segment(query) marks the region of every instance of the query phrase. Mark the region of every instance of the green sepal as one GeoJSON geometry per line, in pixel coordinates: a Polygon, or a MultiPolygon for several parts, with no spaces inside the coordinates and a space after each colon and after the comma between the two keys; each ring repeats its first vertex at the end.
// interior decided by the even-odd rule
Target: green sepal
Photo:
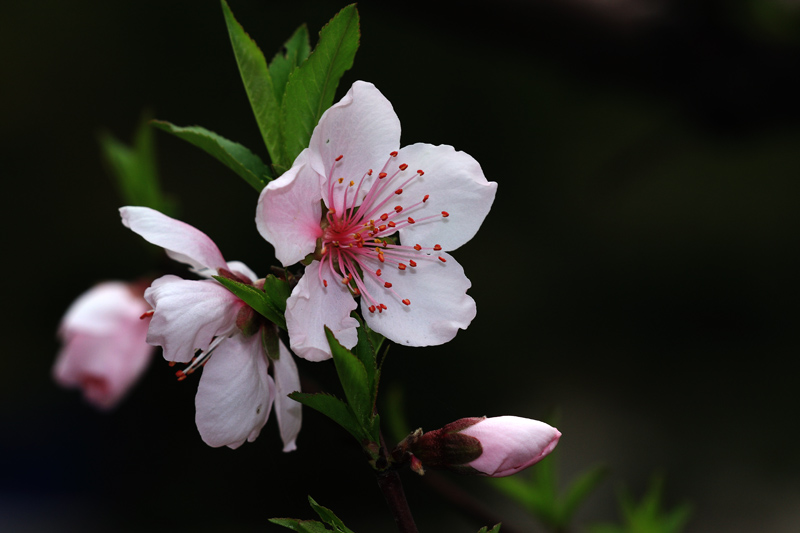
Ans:
{"type": "Polygon", "coordinates": [[[228,5],[225,0],[221,0],[222,7],[230,39],[241,77],[257,123],[273,164],[284,166],[286,161],[283,151],[283,139],[280,122],[281,112],[281,107],[275,92],[273,81],[263,53],[234,17],[228,5]]]}
{"type": "Polygon", "coordinates": [[[281,107],[281,112],[287,160],[293,161],[300,152],[308,146],[311,135],[321,116],[332,104],[339,81],[344,72],[352,66],[360,41],[359,16],[354,3],[342,9],[320,32],[318,43],[306,61],[292,72],[287,83],[281,107]]]}
{"type": "Polygon", "coordinates": [[[232,170],[241,177],[259,193],[273,178],[270,169],[258,156],[242,145],[229,140],[211,131],[199,126],[179,127],[165,121],[154,120],[150,122],[156,127],[180,138],[203,150],[232,170]]]}
{"type": "Polygon", "coordinates": [[[482,528],[477,532],[479,533],[499,533],[501,525],[502,524],[498,523],[490,530],[489,531],[488,526],[486,526],[482,528]]]}
{"type": "Polygon", "coordinates": [[[372,393],[367,372],[362,360],[352,352],[340,344],[329,328],[325,325],[325,332],[332,354],[338,376],[344,390],[347,401],[361,427],[372,442],[379,442],[378,428],[373,417],[373,408],[372,393]]]}
{"type": "Polygon", "coordinates": [[[330,530],[321,522],[310,520],[303,520],[288,518],[271,518],[269,522],[286,528],[299,533],[330,533],[330,530]]]}
{"type": "Polygon", "coordinates": [[[124,205],[146,206],[166,214],[174,214],[174,203],[164,195],[160,188],[156,163],[156,156],[153,132],[149,125],[150,117],[144,114],[136,130],[134,136],[133,144],[129,146],[115,138],[109,132],[104,132],[99,135],[99,140],[104,158],[115,181],[124,205]]]}
{"type": "Polygon", "coordinates": [[[360,442],[361,442],[367,437],[351,408],[345,402],[334,396],[324,392],[316,393],[310,393],[294,392],[287,395],[292,399],[300,403],[318,411],[326,416],[341,426],[360,442]]]}
{"type": "Polygon", "coordinates": [[[280,357],[280,339],[278,334],[277,327],[273,324],[272,324],[261,327],[261,341],[265,352],[271,360],[278,360],[280,357]]]}
{"type": "Polygon", "coordinates": [[[307,25],[301,25],[285,43],[282,50],[275,55],[269,64],[268,68],[273,84],[274,91],[279,104],[282,102],[286,84],[292,71],[303,63],[309,55],[311,50],[307,25]]]}
{"type": "Polygon", "coordinates": [[[263,316],[283,329],[286,329],[286,324],[283,312],[267,293],[253,286],[220,276],[213,276],[213,278],[223,285],[231,292],[263,316]]]}
{"type": "Polygon", "coordinates": [[[322,521],[331,526],[332,526],[334,531],[342,533],[353,533],[331,510],[318,504],[311,496],[307,497],[312,508],[318,515],[322,521]]]}

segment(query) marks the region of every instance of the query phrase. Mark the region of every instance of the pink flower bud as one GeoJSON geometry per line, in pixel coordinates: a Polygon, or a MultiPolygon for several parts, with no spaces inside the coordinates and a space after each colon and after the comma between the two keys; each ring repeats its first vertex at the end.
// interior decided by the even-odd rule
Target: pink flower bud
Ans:
{"type": "Polygon", "coordinates": [[[557,444],[561,434],[557,429],[539,421],[511,416],[492,417],[464,418],[449,424],[440,429],[428,432],[409,442],[408,448],[421,462],[423,466],[433,468],[445,468],[462,472],[478,474],[494,477],[504,477],[520,471],[538,462],[551,452],[557,444]]]}
{"type": "Polygon", "coordinates": [[[86,399],[97,407],[108,409],[117,404],[139,378],[149,362],[154,348],[146,343],[146,335],[150,319],[141,317],[150,309],[143,297],[144,287],[122,282],[106,282],[97,285],[82,295],[70,306],[62,320],[58,334],[64,345],[57,357],[53,370],[53,376],[56,382],[65,387],[82,389],[86,399]]]}

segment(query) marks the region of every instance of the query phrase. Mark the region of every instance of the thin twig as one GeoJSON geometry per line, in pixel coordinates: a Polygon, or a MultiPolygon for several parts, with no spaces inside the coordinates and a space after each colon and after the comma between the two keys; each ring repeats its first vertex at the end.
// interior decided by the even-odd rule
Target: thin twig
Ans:
{"type": "Polygon", "coordinates": [[[391,511],[398,529],[399,533],[419,533],[406,499],[400,477],[397,471],[393,469],[388,469],[377,473],[377,481],[391,511]]]}

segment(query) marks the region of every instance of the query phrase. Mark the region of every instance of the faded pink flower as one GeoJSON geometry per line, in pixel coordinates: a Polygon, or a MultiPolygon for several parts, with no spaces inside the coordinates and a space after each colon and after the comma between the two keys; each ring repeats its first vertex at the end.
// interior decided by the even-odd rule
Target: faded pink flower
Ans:
{"type": "MultiPolygon", "coordinates": [[[[287,397],[288,393],[299,389],[299,377],[293,358],[286,347],[279,343],[279,357],[273,360],[267,356],[262,340],[265,325],[253,310],[214,279],[186,280],[169,274],[156,280],[145,292],[145,298],[152,307],[152,318],[147,335],[148,343],[162,347],[165,359],[172,362],[187,363],[187,367],[177,373],[180,380],[203,366],[196,398],[196,424],[203,440],[212,447],[227,446],[234,448],[257,437],[267,420],[274,400],[284,451],[292,451],[301,425],[301,405],[287,397]],[[273,377],[268,374],[270,361],[273,367],[273,377]]],[[[226,262],[218,248],[208,236],[191,226],[145,207],[122,207],[120,211],[123,224],[150,242],[164,248],[171,258],[190,265],[192,271],[205,278],[218,275],[256,286],[263,282],[244,263],[226,262]]]]}
{"type": "Polygon", "coordinates": [[[418,436],[414,435],[410,438],[409,449],[424,467],[453,469],[466,473],[475,473],[493,477],[502,477],[514,474],[540,461],[555,448],[561,436],[558,430],[541,421],[512,416],[501,416],[491,418],[481,417],[460,419],[441,428],[418,436]]]}
{"type": "Polygon", "coordinates": [[[474,236],[493,204],[497,184],[486,180],[479,164],[470,156],[445,145],[414,144],[400,149],[400,123],[389,101],[370,83],[356,82],[344,98],[324,113],[312,135],[308,148],[301,152],[289,170],[262,190],[255,219],[261,235],[275,247],[277,258],[287,267],[311,255],[312,260],[287,303],[286,318],[293,352],[309,360],[322,360],[331,357],[323,326],[327,325],[342,344],[349,348],[357,343],[357,321],[350,316],[360,297],[362,313],[369,327],[398,343],[413,346],[439,345],[452,339],[459,329],[465,329],[476,315],[475,301],[465,293],[471,285],[460,265],[446,252],[459,248],[474,236]]]}
{"type": "Polygon", "coordinates": [[[149,308],[142,295],[145,286],[117,281],[99,283],[82,295],[70,306],[61,322],[58,334],[63,344],[53,368],[53,377],[61,386],[81,389],[86,399],[97,407],[109,409],[115,406],[128,392],[146,369],[154,349],[145,342],[149,319],[141,317],[149,308]]]}

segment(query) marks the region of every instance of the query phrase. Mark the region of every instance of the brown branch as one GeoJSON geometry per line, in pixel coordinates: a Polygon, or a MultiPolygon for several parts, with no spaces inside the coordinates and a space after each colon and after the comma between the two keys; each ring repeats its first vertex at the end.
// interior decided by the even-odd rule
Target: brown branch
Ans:
{"type": "Polygon", "coordinates": [[[383,493],[389,507],[395,520],[399,533],[419,533],[406,499],[400,477],[397,471],[393,469],[389,469],[378,473],[377,476],[378,485],[383,493]]]}

